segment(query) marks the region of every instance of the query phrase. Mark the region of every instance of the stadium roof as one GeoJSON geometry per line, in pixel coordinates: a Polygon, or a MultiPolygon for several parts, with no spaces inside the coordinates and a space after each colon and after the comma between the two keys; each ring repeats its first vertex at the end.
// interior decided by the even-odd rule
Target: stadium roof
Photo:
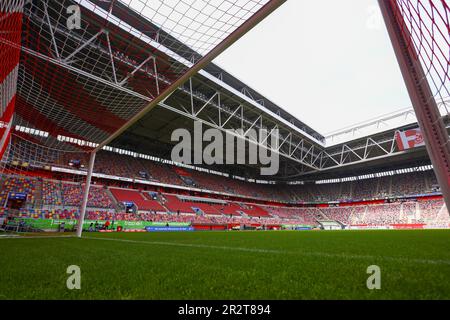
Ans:
{"type": "MultiPolygon", "coordinates": [[[[43,1],[35,0],[25,4],[22,37],[22,51],[18,74],[18,94],[15,123],[48,132],[50,137],[67,136],[97,144],[103,145],[146,111],[185,76],[196,71],[211,60],[247,30],[284,2],[277,0],[240,0],[233,3],[226,1],[167,2],[161,1],[115,1],[85,0],[43,1]],[[80,26],[70,26],[65,12],[74,4],[79,5],[80,26]]],[[[56,141],[46,141],[46,143],[63,147],[56,141]]]]}
{"type": "MultiPolygon", "coordinates": [[[[415,160],[419,163],[428,161],[423,148],[406,152],[395,148],[394,130],[417,127],[414,115],[409,108],[323,136],[257,92],[210,61],[210,53],[216,54],[225,48],[223,41],[236,39],[242,26],[249,28],[282,3],[278,1],[239,0],[232,3],[228,1],[197,1],[188,5],[183,1],[168,4],[163,1],[141,1],[132,5],[124,1],[79,0],[47,1],[33,0],[25,6],[22,41],[22,52],[18,73],[16,113],[14,123],[19,126],[38,129],[48,134],[32,138],[40,143],[56,148],[79,150],[80,144],[67,143],[67,137],[89,142],[80,148],[87,150],[109,145],[149,154],[168,159],[172,147],[171,134],[175,128],[193,129],[193,120],[200,120],[207,126],[219,128],[223,130],[241,127],[247,130],[257,126],[269,129],[279,128],[281,144],[276,151],[281,156],[280,173],[272,179],[303,179],[345,174],[352,171],[376,169],[415,160]],[[82,29],[67,29],[65,10],[70,4],[80,4],[82,29]],[[200,3],[204,7],[195,7],[193,3],[200,3]],[[194,13],[182,15],[190,10],[194,13]]],[[[241,176],[259,178],[258,165],[223,166],[210,166],[216,171],[231,172],[241,176]]],[[[448,115],[448,100],[442,100],[442,115],[448,115]]]]}

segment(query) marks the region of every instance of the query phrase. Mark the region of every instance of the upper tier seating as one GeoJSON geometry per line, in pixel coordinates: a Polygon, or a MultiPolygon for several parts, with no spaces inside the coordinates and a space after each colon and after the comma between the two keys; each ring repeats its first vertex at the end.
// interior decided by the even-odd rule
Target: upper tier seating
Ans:
{"type": "Polygon", "coordinates": [[[183,181],[176,173],[173,169],[167,165],[148,160],[139,159],[142,165],[150,175],[152,179],[158,182],[166,184],[186,186],[183,181]]]}

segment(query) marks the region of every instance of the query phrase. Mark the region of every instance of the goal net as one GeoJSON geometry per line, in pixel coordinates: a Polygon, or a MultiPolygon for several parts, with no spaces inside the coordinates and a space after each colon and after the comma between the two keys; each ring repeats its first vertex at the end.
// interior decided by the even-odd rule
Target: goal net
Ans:
{"type": "Polygon", "coordinates": [[[442,0],[433,1],[425,0],[395,0],[391,2],[396,3],[394,14],[397,20],[402,21],[402,31],[409,47],[415,51],[426,75],[426,80],[430,85],[439,108],[443,114],[448,114],[450,105],[450,9],[448,1],[442,0]]]}
{"type": "Polygon", "coordinates": [[[279,0],[197,0],[193,1],[133,0],[2,0],[0,4],[0,215],[2,224],[5,217],[26,219],[45,220],[45,225],[33,225],[38,229],[48,229],[48,220],[65,220],[72,226],[84,211],[83,202],[87,208],[87,220],[98,218],[113,219],[120,209],[111,204],[99,174],[108,170],[102,163],[93,167],[94,177],[92,185],[87,178],[91,155],[107,147],[111,140],[163,98],[175,90],[192,74],[211,60],[238,38],[285,1],[279,0]]]}

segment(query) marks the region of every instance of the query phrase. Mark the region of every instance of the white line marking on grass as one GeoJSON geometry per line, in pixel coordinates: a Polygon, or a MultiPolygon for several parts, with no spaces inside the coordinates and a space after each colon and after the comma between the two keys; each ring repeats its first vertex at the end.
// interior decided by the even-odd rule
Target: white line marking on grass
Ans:
{"type": "Polygon", "coordinates": [[[325,257],[330,258],[356,259],[369,260],[385,260],[399,262],[403,263],[422,264],[445,265],[450,265],[450,260],[420,259],[413,259],[401,257],[379,256],[363,255],[359,255],[340,253],[310,252],[301,252],[266,249],[238,247],[220,246],[197,244],[167,242],[155,241],[144,241],[124,239],[114,238],[108,238],[88,237],[84,236],[82,239],[94,240],[113,241],[129,243],[153,245],[162,245],[180,247],[205,248],[206,249],[220,249],[225,250],[246,252],[259,253],[286,254],[309,256],[325,257]]]}
{"type": "Polygon", "coordinates": [[[50,239],[67,238],[73,238],[77,237],[72,235],[56,236],[29,236],[13,235],[10,235],[6,236],[1,236],[0,239],[40,239],[50,239]]]}
{"type": "Polygon", "coordinates": [[[82,239],[98,240],[111,241],[115,241],[140,244],[158,245],[162,245],[182,247],[207,248],[205,249],[218,249],[229,250],[250,252],[263,253],[275,253],[279,254],[282,253],[286,253],[285,251],[265,249],[250,248],[236,247],[218,246],[197,244],[176,243],[172,242],[152,241],[144,241],[124,239],[114,238],[107,238],[89,237],[83,236],[82,239]]]}

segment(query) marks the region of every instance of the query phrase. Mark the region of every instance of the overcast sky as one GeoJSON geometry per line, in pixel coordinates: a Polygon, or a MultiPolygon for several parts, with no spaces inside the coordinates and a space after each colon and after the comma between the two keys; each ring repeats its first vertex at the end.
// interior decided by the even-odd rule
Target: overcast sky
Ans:
{"type": "Polygon", "coordinates": [[[300,0],[288,0],[286,3],[218,57],[214,62],[274,102],[323,134],[387,113],[410,106],[410,101],[405,88],[376,0],[324,0],[320,1],[300,0]]]}

